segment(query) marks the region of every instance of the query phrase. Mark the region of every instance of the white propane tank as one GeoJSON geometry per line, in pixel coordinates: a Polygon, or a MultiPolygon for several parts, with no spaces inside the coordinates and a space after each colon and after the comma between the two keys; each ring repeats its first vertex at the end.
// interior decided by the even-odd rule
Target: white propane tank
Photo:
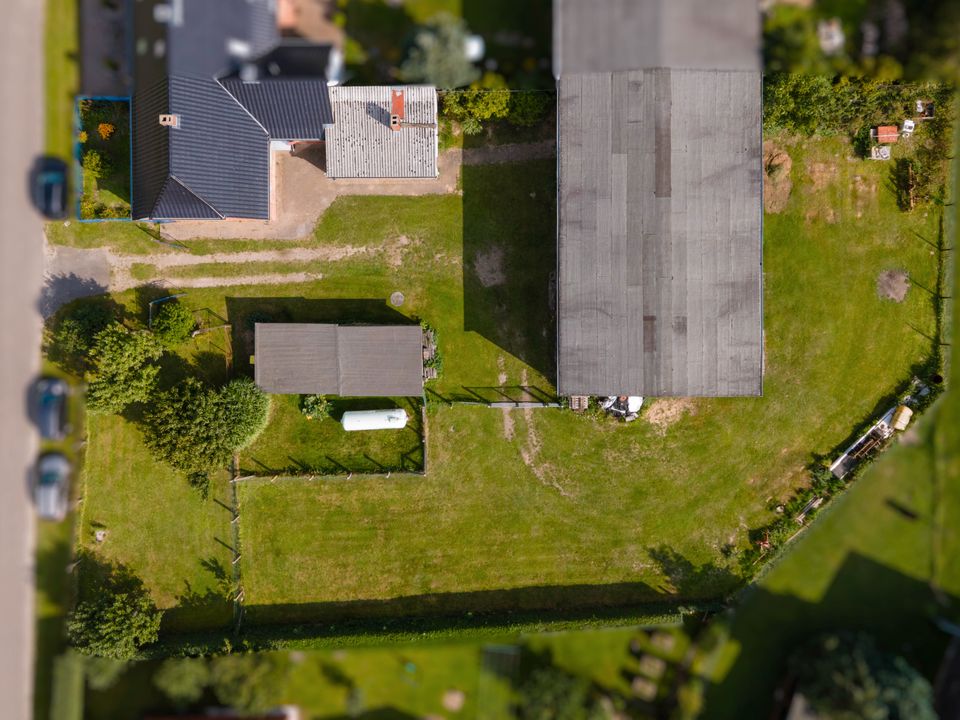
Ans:
{"type": "Polygon", "coordinates": [[[390,429],[401,429],[405,427],[408,419],[405,409],[396,409],[357,411],[348,411],[343,414],[341,422],[345,431],[356,431],[390,429]]]}

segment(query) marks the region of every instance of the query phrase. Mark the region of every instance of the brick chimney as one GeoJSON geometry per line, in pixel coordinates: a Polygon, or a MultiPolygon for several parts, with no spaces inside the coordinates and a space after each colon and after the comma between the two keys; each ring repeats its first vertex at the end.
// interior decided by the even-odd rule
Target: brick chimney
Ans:
{"type": "Polygon", "coordinates": [[[404,94],[403,90],[393,90],[391,94],[391,105],[390,126],[392,130],[397,131],[401,130],[401,125],[405,118],[405,109],[404,94]]]}

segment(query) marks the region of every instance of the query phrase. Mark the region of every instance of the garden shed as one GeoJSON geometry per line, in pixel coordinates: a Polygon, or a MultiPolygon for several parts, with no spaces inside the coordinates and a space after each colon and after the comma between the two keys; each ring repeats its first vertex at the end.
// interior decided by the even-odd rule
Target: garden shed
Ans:
{"type": "Polygon", "coordinates": [[[423,395],[423,332],[419,325],[388,325],[346,326],[316,323],[256,323],[255,328],[254,353],[254,376],[256,384],[268,394],[316,394],[355,397],[394,397],[423,395]]]}

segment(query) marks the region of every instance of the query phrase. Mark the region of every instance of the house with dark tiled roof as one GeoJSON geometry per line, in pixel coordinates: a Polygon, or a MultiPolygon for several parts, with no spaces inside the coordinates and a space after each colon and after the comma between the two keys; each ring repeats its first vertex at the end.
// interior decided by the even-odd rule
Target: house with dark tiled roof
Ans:
{"type": "Polygon", "coordinates": [[[398,94],[419,98],[409,109],[419,122],[415,126],[391,122],[391,88],[342,88],[368,113],[358,119],[350,102],[335,113],[329,93],[339,61],[329,46],[285,40],[278,30],[276,0],[133,0],[133,219],[271,219],[272,152],[287,152],[305,143],[325,143],[327,150],[346,170],[341,177],[394,178],[437,177],[436,93],[434,88],[401,88],[398,94]],[[338,114],[345,129],[335,133],[338,114]]]}

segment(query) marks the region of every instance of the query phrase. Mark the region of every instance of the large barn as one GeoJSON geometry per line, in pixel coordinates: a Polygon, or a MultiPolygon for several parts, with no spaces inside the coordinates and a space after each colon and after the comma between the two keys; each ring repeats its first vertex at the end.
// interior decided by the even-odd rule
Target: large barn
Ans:
{"type": "Polygon", "coordinates": [[[758,10],[752,0],[732,0],[722,3],[693,0],[555,0],[555,65],[558,87],[558,390],[565,395],[752,396],[762,393],[762,108],[758,10]]]}

